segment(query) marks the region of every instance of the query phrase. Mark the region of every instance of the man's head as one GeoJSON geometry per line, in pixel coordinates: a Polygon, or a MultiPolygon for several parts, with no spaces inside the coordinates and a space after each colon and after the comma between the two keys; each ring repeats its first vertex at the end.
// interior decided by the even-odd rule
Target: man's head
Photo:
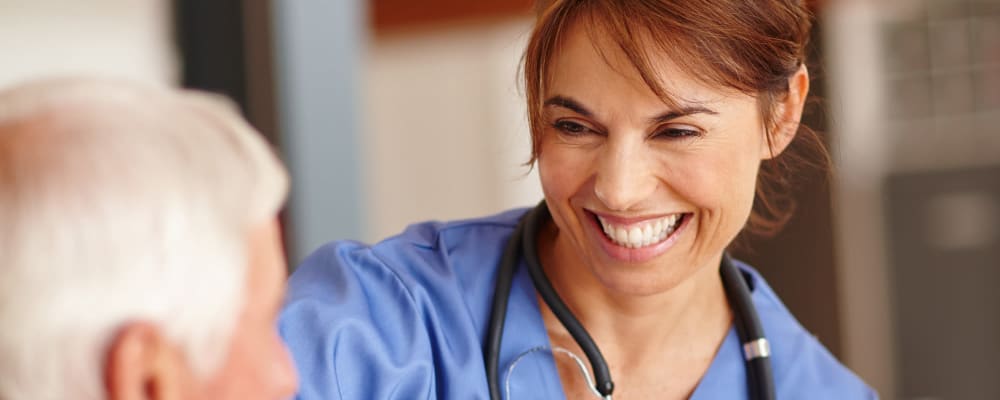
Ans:
{"type": "Polygon", "coordinates": [[[209,95],[117,82],[88,80],[38,82],[0,93],[0,399],[129,399],[133,398],[224,399],[280,398],[293,394],[296,378],[273,322],[282,296],[284,264],[275,217],[287,193],[287,174],[263,140],[225,103],[209,95]]]}

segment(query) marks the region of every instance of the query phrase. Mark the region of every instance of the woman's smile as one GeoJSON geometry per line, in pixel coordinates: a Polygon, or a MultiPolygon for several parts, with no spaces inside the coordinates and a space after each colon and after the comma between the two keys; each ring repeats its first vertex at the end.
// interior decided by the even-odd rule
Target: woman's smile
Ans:
{"type": "Polygon", "coordinates": [[[623,217],[587,210],[582,211],[587,215],[589,235],[609,257],[618,261],[636,263],[641,263],[657,257],[668,251],[677,241],[693,217],[694,213],[673,213],[642,217],[623,217]]]}

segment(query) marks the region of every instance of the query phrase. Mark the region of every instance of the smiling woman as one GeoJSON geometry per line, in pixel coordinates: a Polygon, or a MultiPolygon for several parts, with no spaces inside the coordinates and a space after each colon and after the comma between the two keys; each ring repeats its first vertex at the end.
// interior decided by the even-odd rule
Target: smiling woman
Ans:
{"type": "MultiPolygon", "coordinates": [[[[536,32],[559,32],[530,43],[525,64],[534,151],[552,221],[540,234],[540,256],[557,290],[604,348],[616,348],[609,356],[610,369],[631,372],[618,374],[618,393],[624,397],[688,397],[694,392],[730,329],[731,315],[718,269],[726,248],[746,226],[752,210],[761,162],[777,158],[795,136],[809,84],[807,70],[801,63],[808,18],[792,4],[741,11],[738,4],[714,1],[670,4],[598,2],[552,8],[536,32]],[[760,44],[769,42],[765,32],[754,31],[756,21],[774,21],[782,16],[789,20],[787,33],[783,46],[750,47],[721,33],[727,30],[741,33],[736,38],[760,37],[760,44]],[[664,375],[673,377],[668,384],[655,378],[664,375]]],[[[553,314],[542,311],[551,341],[560,348],[578,348],[553,314]]],[[[587,388],[575,382],[574,364],[557,362],[568,395],[587,388]]]]}
{"type": "Polygon", "coordinates": [[[282,327],[305,378],[301,398],[545,398],[611,398],[760,398],[858,399],[876,397],[866,385],[845,368],[794,319],[755,270],[725,254],[738,234],[778,229],[787,215],[779,189],[811,151],[822,165],[826,154],[815,134],[798,126],[809,89],[809,74],[803,62],[810,21],[805,5],[795,0],[709,0],[661,1],[556,0],[543,11],[529,40],[523,68],[532,140],[531,164],[538,167],[545,199],[532,213],[517,209],[495,216],[459,222],[419,224],[378,244],[334,243],[320,250],[294,274],[282,327]],[[594,370],[597,382],[579,372],[594,370]]]}

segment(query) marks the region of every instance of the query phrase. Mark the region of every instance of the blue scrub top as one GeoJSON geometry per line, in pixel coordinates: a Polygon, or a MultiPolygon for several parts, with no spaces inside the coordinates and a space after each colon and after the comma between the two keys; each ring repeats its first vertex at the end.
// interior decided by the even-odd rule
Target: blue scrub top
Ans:
{"type": "MultiPolygon", "coordinates": [[[[504,248],[525,208],[485,218],[447,223],[431,222],[410,226],[405,232],[372,246],[348,241],[330,243],[312,254],[290,277],[288,299],[280,319],[280,331],[289,346],[300,375],[301,387],[297,399],[489,399],[483,352],[494,289],[494,281],[504,248]]],[[[778,399],[874,399],[877,393],[841,364],[796,321],[757,272],[739,261],[736,265],[751,279],[752,297],[772,349],[772,363],[778,399]]],[[[510,399],[565,399],[531,280],[523,262],[518,268],[510,296],[500,360],[501,390],[510,389],[510,399]]],[[[746,399],[747,387],[744,361],[736,331],[732,327],[691,399],[746,399]]]]}

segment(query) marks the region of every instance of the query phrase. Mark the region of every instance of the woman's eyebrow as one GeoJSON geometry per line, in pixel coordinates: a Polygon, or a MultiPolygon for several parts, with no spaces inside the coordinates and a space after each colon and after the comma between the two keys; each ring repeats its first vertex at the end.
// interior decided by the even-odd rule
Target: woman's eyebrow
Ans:
{"type": "MultiPolygon", "coordinates": [[[[683,106],[678,109],[665,112],[649,119],[651,123],[661,123],[685,116],[696,114],[701,114],[718,115],[718,112],[709,108],[702,106],[693,105],[689,106],[683,106]]],[[[565,108],[586,117],[593,117],[593,113],[579,102],[569,97],[556,95],[550,98],[544,102],[544,106],[555,106],[565,108]]]]}
{"type": "Polygon", "coordinates": [[[588,118],[593,117],[593,113],[577,101],[571,98],[563,96],[553,96],[544,102],[544,106],[556,106],[568,109],[588,118]]]}
{"type": "Polygon", "coordinates": [[[681,117],[696,114],[701,114],[718,115],[718,112],[702,106],[684,106],[677,110],[671,110],[651,118],[650,117],[650,122],[654,124],[666,122],[681,117]]]}

